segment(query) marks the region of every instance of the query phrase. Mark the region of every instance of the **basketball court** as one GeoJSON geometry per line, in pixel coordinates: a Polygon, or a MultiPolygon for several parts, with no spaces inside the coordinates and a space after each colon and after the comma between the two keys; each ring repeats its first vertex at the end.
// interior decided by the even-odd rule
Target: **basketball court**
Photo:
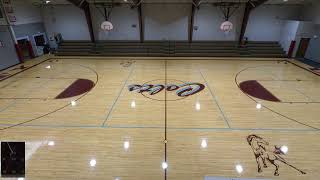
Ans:
{"type": "MultiPolygon", "coordinates": [[[[32,1],[26,12],[41,11],[41,23],[27,23],[27,17],[20,22],[19,12],[25,5],[16,1],[0,0],[0,59],[0,112],[1,178],[11,180],[71,179],[142,180],[313,180],[319,179],[320,151],[320,123],[319,119],[320,99],[320,64],[313,59],[318,40],[316,33],[320,26],[282,16],[292,10],[311,6],[313,2],[277,2],[261,0],[205,1],[197,0],[168,2],[164,1],[110,1],[104,0],[32,1]],[[30,27],[44,29],[29,36],[30,27]],[[220,23],[209,24],[208,17],[220,23]],[[8,56],[13,49],[14,56],[8,56]],[[272,33],[278,38],[273,40],[272,33]],[[190,12],[187,17],[183,12],[190,12]],[[23,46],[18,44],[23,39],[23,46]],[[8,43],[4,37],[11,39],[8,43]]],[[[295,16],[300,15],[293,10],[295,16]]]]}
{"type": "MultiPolygon", "coordinates": [[[[279,149],[284,146],[288,148],[284,158],[291,165],[306,173],[306,175],[281,162],[279,172],[281,178],[288,179],[314,178],[318,176],[319,146],[316,142],[319,137],[319,123],[316,116],[319,108],[319,76],[296,62],[288,62],[283,59],[236,59],[225,58],[213,59],[198,59],[136,58],[130,59],[80,58],[71,57],[42,59],[30,61],[23,70],[19,70],[1,82],[1,134],[2,140],[26,141],[26,153],[30,152],[31,159],[27,163],[28,178],[85,179],[89,178],[108,179],[119,177],[123,179],[200,179],[204,177],[237,177],[274,179],[275,167],[271,165],[258,174],[254,155],[247,141],[248,136],[255,135],[265,139],[272,153],[276,145],[279,149]],[[248,89],[262,86],[266,91],[255,94],[245,88],[245,82],[256,82],[248,85],[248,89]],[[162,162],[167,162],[168,168],[165,172],[161,166],[162,162]],[[89,161],[96,159],[96,167],[90,167],[89,161]],[[267,93],[272,94],[278,101],[268,99],[267,93]],[[241,174],[234,168],[240,165],[243,168],[241,174]],[[79,94],[73,94],[75,88],[79,94]]],[[[12,68],[5,71],[10,73],[12,68]]]]}

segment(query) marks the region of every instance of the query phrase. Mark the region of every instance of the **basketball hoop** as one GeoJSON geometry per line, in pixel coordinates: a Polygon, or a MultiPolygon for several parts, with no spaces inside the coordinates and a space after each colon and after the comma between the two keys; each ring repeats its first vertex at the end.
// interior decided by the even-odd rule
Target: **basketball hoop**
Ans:
{"type": "Polygon", "coordinates": [[[224,22],[221,24],[220,29],[227,35],[232,31],[233,27],[233,22],[232,24],[229,20],[239,8],[241,4],[241,2],[242,1],[238,0],[238,2],[225,2],[222,0],[219,2],[213,3],[215,7],[216,6],[219,7],[223,14],[224,18],[224,22]]]}
{"type": "Polygon", "coordinates": [[[110,21],[109,18],[113,8],[113,0],[109,1],[111,2],[103,3],[96,3],[95,0],[94,1],[94,3],[93,3],[95,7],[98,11],[103,16],[105,21],[102,22],[100,27],[102,31],[109,31],[113,30],[113,25],[110,21]]]}
{"type": "Polygon", "coordinates": [[[110,31],[114,28],[113,27],[112,23],[108,21],[104,21],[103,23],[102,21],[101,28],[103,31],[110,31]]]}
{"type": "Polygon", "coordinates": [[[227,34],[228,33],[233,29],[233,25],[230,21],[226,21],[222,23],[220,27],[221,30],[227,34]]]}

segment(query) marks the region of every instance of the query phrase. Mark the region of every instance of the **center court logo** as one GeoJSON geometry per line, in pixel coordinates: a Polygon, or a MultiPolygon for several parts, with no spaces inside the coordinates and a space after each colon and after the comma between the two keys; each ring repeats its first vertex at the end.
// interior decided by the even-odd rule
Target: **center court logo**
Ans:
{"type": "Polygon", "coordinates": [[[162,80],[164,79],[157,79],[159,80],[154,80],[147,82],[143,84],[132,84],[127,87],[130,92],[134,92],[139,93],[145,97],[154,100],[163,101],[167,100],[168,101],[173,101],[180,100],[198,93],[202,91],[205,87],[203,84],[194,82],[186,82],[178,80],[172,79],[162,80]]]}

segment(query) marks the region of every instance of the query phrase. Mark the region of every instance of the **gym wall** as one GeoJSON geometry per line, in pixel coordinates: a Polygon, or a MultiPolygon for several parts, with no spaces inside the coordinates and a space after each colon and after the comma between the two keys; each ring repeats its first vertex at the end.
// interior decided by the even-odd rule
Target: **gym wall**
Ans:
{"type": "Polygon", "coordinates": [[[143,4],[142,8],[143,12],[145,40],[188,40],[188,25],[190,16],[191,8],[191,4],[143,4]]]}
{"type": "Polygon", "coordinates": [[[310,21],[316,24],[320,24],[320,1],[314,1],[312,4],[308,5],[305,6],[302,13],[303,17],[304,20],[309,21],[310,21]]]}
{"type": "Polygon", "coordinates": [[[281,41],[281,32],[283,27],[282,23],[286,20],[301,20],[301,14],[302,6],[296,5],[285,5],[281,6],[277,5],[262,5],[255,9],[254,9],[249,18],[247,29],[245,35],[251,41],[281,41]]]}
{"type": "Polygon", "coordinates": [[[291,43],[291,42],[295,40],[297,33],[300,21],[288,20],[289,21],[284,21],[282,22],[282,26],[281,30],[280,39],[279,43],[280,43],[283,49],[286,53],[288,53],[291,43]]]}
{"type": "MultiPolygon", "coordinates": [[[[191,5],[187,4],[171,5],[173,4],[143,4],[142,10],[144,25],[144,40],[188,40],[188,24],[190,19],[191,5]]],[[[302,7],[298,5],[262,5],[254,10],[250,16],[247,29],[245,36],[252,41],[280,41],[282,22],[285,20],[300,20],[302,7]],[[256,29],[263,29],[259,31],[256,29]]],[[[45,6],[42,11],[45,26],[49,36],[60,32],[65,40],[90,40],[90,37],[85,16],[82,10],[72,5],[55,5],[51,6],[45,6]]],[[[100,25],[104,19],[101,13],[92,5],[90,6],[95,36],[96,40],[139,40],[139,19],[137,9],[131,9],[129,5],[122,4],[121,6],[115,6],[110,15],[110,20],[114,25],[114,30],[110,32],[104,32],[100,30],[100,25]]],[[[243,15],[244,7],[239,8],[234,15],[229,19],[235,24],[234,29],[227,37],[219,29],[221,24],[224,20],[220,9],[208,4],[203,4],[195,13],[194,25],[198,29],[193,31],[193,38],[195,41],[200,40],[206,40],[210,41],[217,40],[223,40],[237,41],[240,32],[243,15]]]]}
{"type": "Polygon", "coordinates": [[[0,47],[0,70],[1,70],[19,63],[19,60],[16,54],[16,53],[13,40],[11,38],[10,32],[8,26],[6,26],[0,25],[0,40],[3,45],[4,46],[0,47]]]}
{"type": "MultiPolygon", "coordinates": [[[[79,8],[73,5],[69,4],[63,5],[43,6],[42,11],[43,20],[49,39],[53,38],[55,33],[61,33],[64,40],[85,40],[90,41],[90,36],[84,12],[79,8]]],[[[56,46],[54,41],[50,41],[50,46],[56,46]]]]}
{"type": "Polygon", "coordinates": [[[99,8],[93,5],[90,5],[91,15],[93,24],[94,32],[96,40],[140,40],[140,35],[138,13],[137,9],[132,9],[131,10],[130,5],[125,5],[117,6],[113,7],[113,8],[110,14],[109,21],[113,22],[114,28],[112,31],[108,32],[102,31],[100,27],[102,22],[105,21],[103,8],[99,8]]]}
{"type": "Polygon", "coordinates": [[[320,53],[319,49],[320,45],[320,27],[318,27],[318,29],[317,38],[314,38],[310,40],[309,46],[307,50],[305,58],[315,61],[320,63],[320,53]]]}

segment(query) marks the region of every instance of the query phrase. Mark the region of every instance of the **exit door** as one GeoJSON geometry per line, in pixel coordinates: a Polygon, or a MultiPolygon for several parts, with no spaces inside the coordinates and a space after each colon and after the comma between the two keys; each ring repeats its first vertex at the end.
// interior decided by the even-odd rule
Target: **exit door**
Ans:
{"type": "Polygon", "coordinates": [[[304,58],[310,41],[310,38],[301,38],[297,53],[296,52],[296,57],[300,58],[304,58]]]}

